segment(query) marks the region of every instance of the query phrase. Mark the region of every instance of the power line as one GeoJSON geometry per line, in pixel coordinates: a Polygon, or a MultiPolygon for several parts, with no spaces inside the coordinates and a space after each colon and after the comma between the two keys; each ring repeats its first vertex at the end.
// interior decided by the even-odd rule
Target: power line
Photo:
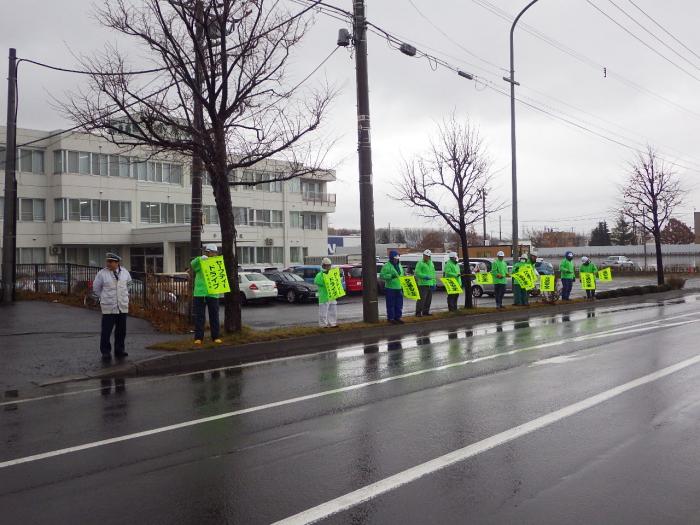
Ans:
{"type": "Polygon", "coordinates": [[[164,71],[170,69],[167,67],[163,67],[144,70],[121,72],[99,72],[93,71],[72,69],[43,63],[35,60],[24,58],[20,58],[17,62],[25,62],[49,69],[57,71],[94,76],[130,76],[154,73],[164,71]]]}

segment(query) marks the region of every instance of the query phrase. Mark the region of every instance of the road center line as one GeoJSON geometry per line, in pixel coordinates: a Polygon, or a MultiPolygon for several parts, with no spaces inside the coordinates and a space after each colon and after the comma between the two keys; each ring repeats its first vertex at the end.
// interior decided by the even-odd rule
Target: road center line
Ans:
{"type": "Polygon", "coordinates": [[[494,435],[465,447],[428,461],[309,509],[277,522],[272,525],[297,525],[313,523],[363,503],[421,478],[466,460],[487,451],[601,404],[628,391],[663,378],[694,365],[700,363],[700,354],[696,356],[618,386],[494,435]]]}
{"type": "Polygon", "coordinates": [[[262,411],[324,397],[362,389],[390,382],[472,364],[529,351],[563,345],[569,342],[578,342],[605,337],[634,333],[700,322],[700,318],[686,321],[663,325],[645,326],[620,332],[596,334],[575,337],[494,354],[411,372],[315,393],[206,417],[106,439],[24,457],[0,462],[0,469],[108,445],[190,427],[214,421],[262,411]]]}

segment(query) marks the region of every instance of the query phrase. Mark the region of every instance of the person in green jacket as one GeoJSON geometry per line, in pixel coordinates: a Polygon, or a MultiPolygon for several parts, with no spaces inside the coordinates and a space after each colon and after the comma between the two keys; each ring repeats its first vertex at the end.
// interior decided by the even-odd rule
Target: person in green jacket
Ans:
{"type": "Polygon", "coordinates": [[[574,254],[570,251],[565,253],[565,258],[561,261],[559,266],[560,276],[562,283],[562,300],[569,301],[575,278],[575,270],[573,260],[574,254]]]}
{"type": "MultiPolygon", "coordinates": [[[[455,278],[461,283],[461,271],[458,262],[458,256],[456,252],[449,252],[449,260],[445,264],[443,270],[443,276],[446,278],[455,278]]],[[[447,299],[448,311],[457,311],[458,307],[457,306],[459,294],[447,294],[447,299]]]]}
{"type": "Polygon", "coordinates": [[[322,270],[315,275],[314,282],[318,288],[319,318],[319,326],[323,328],[328,327],[337,327],[337,299],[330,300],[324,277],[331,269],[332,263],[328,257],[322,259],[322,270]]]}
{"type": "MultiPolygon", "coordinates": [[[[513,285],[514,305],[519,306],[528,306],[528,291],[522,288],[513,280],[513,285]]],[[[524,254],[519,257],[519,261],[513,265],[513,274],[517,273],[519,269],[528,264],[528,256],[524,254]]]]}
{"type": "Polygon", "coordinates": [[[430,249],[423,251],[423,259],[417,263],[414,274],[416,279],[420,295],[420,299],[416,303],[416,316],[431,316],[430,309],[432,298],[432,293],[436,286],[436,273],[432,257],[432,253],[430,249]]]}
{"type": "Polygon", "coordinates": [[[497,251],[497,259],[492,262],[491,271],[494,281],[494,291],[496,303],[496,307],[500,309],[504,308],[503,304],[503,299],[505,294],[508,274],[508,269],[507,264],[504,259],[504,251],[497,251]]]}
{"type": "Polygon", "coordinates": [[[217,255],[218,251],[216,245],[212,244],[207,244],[204,248],[204,254],[193,259],[190,264],[194,279],[193,304],[193,311],[195,328],[194,345],[201,345],[204,337],[204,330],[206,318],[206,312],[208,309],[211,334],[212,340],[216,343],[221,343],[220,335],[219,312],[219,299],[217,294],[208,294],[207,288],[202,269],[201,262],[217,255]]]}
{"type": "MultiPolygon", "coordinates": [[[[581,260],[582,260],[582,264],[579,269],[579,273],[591,273],[595,275],[597,274],[598,270],[597,266],[586,256],[583,256],[581,260]]],[[[586,290],[586,296],[588,300],[595,300],[595,289],[592,290],[586,290]]]]}
{"type": "Polygon", "coordinates": [[[383,266],[380,271],[379,277],[385,282],[385,295],[387,315],[388,322],[392,324],[405,324],[402,319],[403,295],[401,284],[398,278],[405,275],[404,269],[399,262],[399,255],[397,251],[393,250],[389,253],[389,260],[383,266]]]}

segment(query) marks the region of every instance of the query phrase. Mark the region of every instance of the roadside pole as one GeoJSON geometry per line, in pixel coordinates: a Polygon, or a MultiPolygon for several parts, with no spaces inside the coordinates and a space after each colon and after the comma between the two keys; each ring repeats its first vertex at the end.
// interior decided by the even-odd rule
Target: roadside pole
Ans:
{"type": "Polygon", "coordinates": [[[17,202],[16,167],[16,132],[17,116],[16,111],[17,97],[17,69],[16,48],[9,48],[9,55],[7,112],[6,141],[5,164],[4,211],[3,232],[2,267],[2,279],[3,285],[2,302],[7,305],[15,300],[14,282],[15,278],[17,220],[16,206],[17,202]]]}

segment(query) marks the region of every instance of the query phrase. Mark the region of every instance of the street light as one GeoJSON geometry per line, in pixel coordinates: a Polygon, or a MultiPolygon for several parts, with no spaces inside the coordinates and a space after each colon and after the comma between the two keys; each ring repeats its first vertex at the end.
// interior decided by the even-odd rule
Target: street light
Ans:
{"type": "Polygon", "coordinates": [[[514,31],[517,23],[521,17],[531,6],[535,4],[538,0],[533,0],[521,10],[514,20],[510,32],[510,77],[504,77],[502,78],[510,84],[511,125],[511,152],[512,158],[511,162],[512,174],[512,257],[515,262],[519,256],[518,225],[517,186],[516,140],[515,123],[515,86],[520,84],[515,81],[514,72],[514,31]]]}

